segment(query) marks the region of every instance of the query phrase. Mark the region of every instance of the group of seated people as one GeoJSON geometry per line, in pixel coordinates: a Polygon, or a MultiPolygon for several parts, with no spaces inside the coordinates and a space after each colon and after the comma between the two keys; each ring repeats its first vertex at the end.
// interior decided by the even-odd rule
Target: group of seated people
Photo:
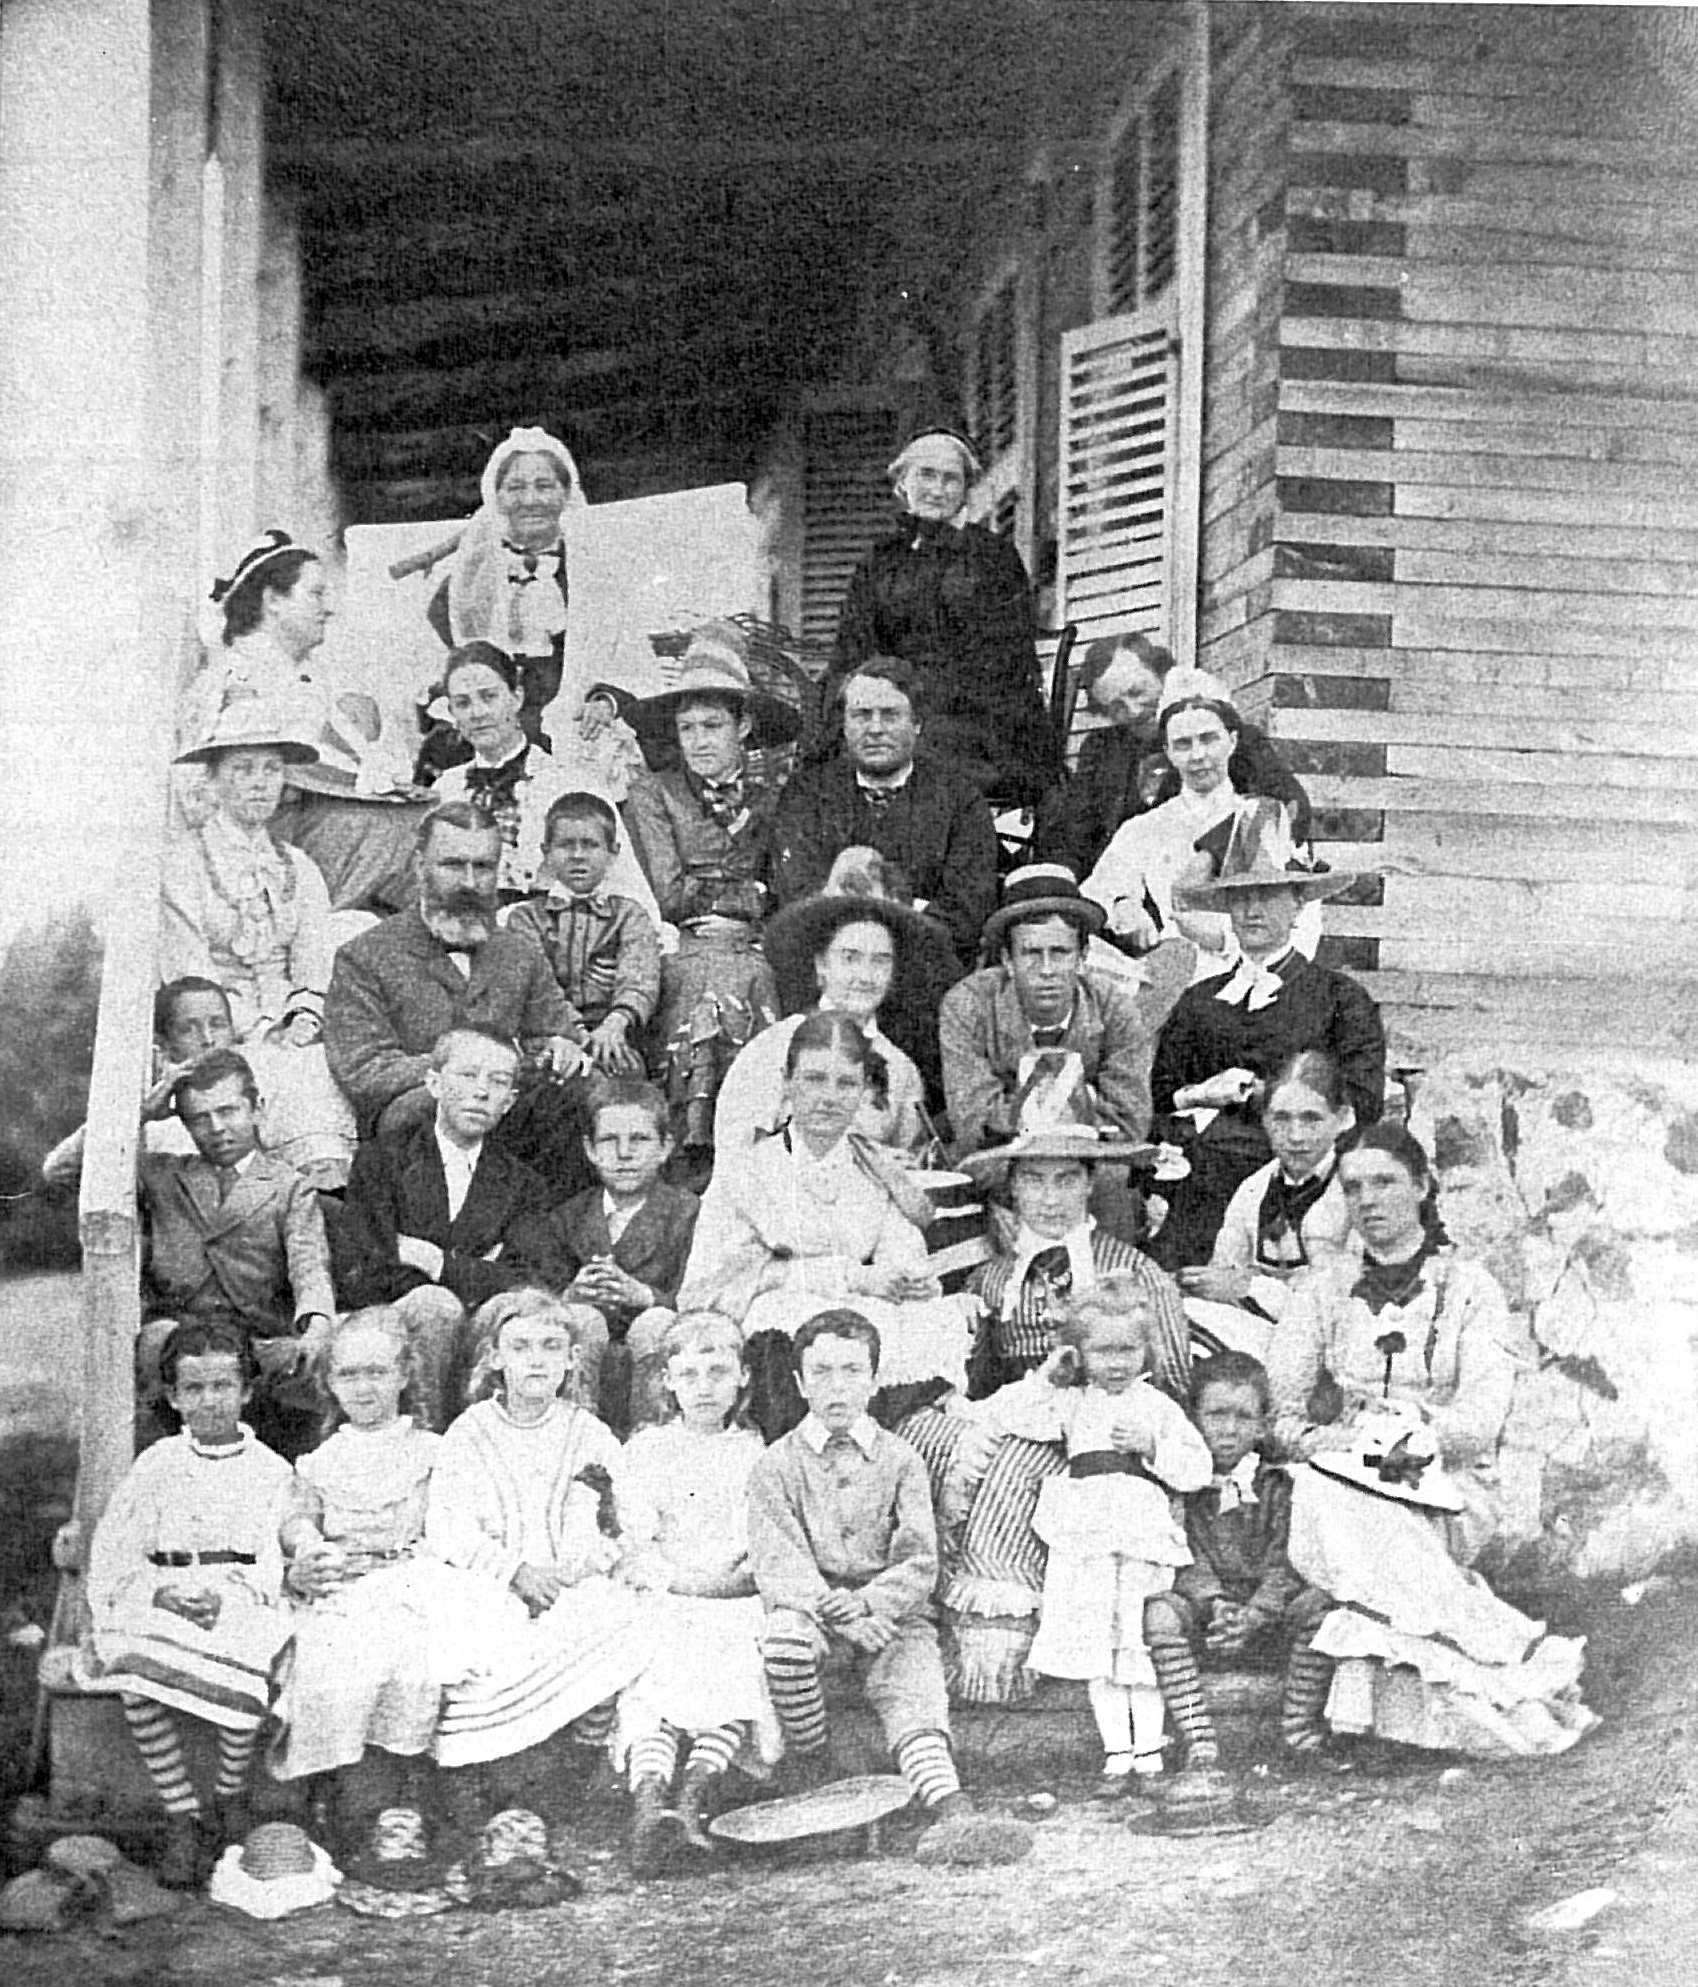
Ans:
{"type": "MultiPolygon", "coordinates": [[[[1427,1154],[1384,1110],[1385,1034],[1367,992],[1314,958],[1319,902],[1350,882],[1307,854],[1304,797],[1216,680],[1136,636],[1092,645],[1084,683],[1106,718],[1073,777],[1026,753],[1038,857],[1001,875],[993,801],[1014,791],[996,757],[1024,704],[989,724],[959,679],[976,651],[938,616],[977,586],[1007,652],[1030,602],[958,521],[964,442],[929,429],[892,466],[910,521],[852,585],[838,667],[836,748],[778,777],[798,714],[756,686],[735,624],[698,628],[660,697],[593,686],[556,749],[571,459],[538,430],[502,445],[443,592],[445,724],[385,771],[369,711],[325,694],[305,666],[325,622],[317,561],[273,532],[219,591],[228,640],[196,691],[187,766],[207,768],[166,860],[157,1076],[142,1105],[147,1317],[136,1353],[144,1448],[91,1544],[86,1674],[118,1692],[167,1816],[166,1879],[199,1882],[210,1850],[241,1835],[260,1736],[277,1779],[312,1783],[343,1864],[381,1878],[373,1825],[410,1788],[460,1854],[487,1818],[483,1768],[564,1733],[627,1772],[636,1870],[702,1851],[732,1768],[791,1787],[829,1776],[824,1678],[850,1674],[949,1855],[1017,1855],[1020,1830],[971,1809],[952,1762],[949,1703],[1018,1703],[1042,1676],[1084,1682],[1109,1787],[1216,1799],[1222,1767],[1199,1665],[1259,1657],[1284,1665],[1281,1739],[1295,1764],[1338,1765],[1340,1733],[1507,1755],[1560,1751],[1584,1732],[1579,1646],[1508,1608],[1469,1570],[1496,1528],[1495,1459],[1516,1362],[1503,1295],[1444,1235],[1427,1154]],[[180,1714],[218,1728],[211,1807],[188,1772],[180,1714]]],[[[80,1133],[48,1159],[50,1178],[75,1173],[80,1133]]]]}

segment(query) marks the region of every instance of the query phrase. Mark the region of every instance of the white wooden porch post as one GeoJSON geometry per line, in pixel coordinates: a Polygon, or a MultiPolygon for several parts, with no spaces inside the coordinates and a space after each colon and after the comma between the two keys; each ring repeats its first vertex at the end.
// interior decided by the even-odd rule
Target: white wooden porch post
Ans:
{"type": "Polygon", "coordinates": [[[132,1453],[132,1347],[136,1315],[134,1171],[138,1099],[147,1067],[171,698],[192,560],[193,486],[179,480],[192,466],[193,385],[184,381],[184,309],[198,317],[197,257],[186,241],[185,201],[198,221],[197,105],[204,92],[204,32],[183,0],[7,0],[0,46],[0,517],[0,753],[24,775],[0,787],[0,837],[13,903],[41,913],[80,899],[102,909],[106,950],[81,1207],[85,1255],[83,1437],[77,1515],[95,1518],[132,1453]],[[153,36],[155,16],[180,30],[153,36]]]}

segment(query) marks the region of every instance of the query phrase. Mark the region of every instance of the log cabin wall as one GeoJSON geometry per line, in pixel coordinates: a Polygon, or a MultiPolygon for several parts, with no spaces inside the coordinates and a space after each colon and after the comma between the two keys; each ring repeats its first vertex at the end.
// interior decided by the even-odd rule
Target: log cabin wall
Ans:
{"type": "Polygon", "coordinates": [[[1328,909],[1335,947],[1385,1004],[1398,1060],[1422,1065],[1450,1052],[1681,1054],[1691,1033],[1678,997],[1698,953],[1689,881],[1698,793],[1698,330],[1698,87],[1692,29],[1676,10],[1229,7],[1215,10],[1201,653],[1272,727],[1320,806],[1325,856],[1381,868],[1384,881],[1328,909]]]}

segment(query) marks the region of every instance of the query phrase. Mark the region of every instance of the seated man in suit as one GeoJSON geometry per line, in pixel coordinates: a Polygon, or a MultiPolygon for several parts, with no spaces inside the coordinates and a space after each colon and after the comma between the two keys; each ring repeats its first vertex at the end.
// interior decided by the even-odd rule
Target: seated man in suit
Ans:
{"type": "Polygon", "coordinates": [[[991,809],[973,779],[921,751],[922,717],[918,679],[905,662],[872,656],[843,683],[843,751],[825,763],[798,770],[786,787],[775,818],[775,893],[780,906],[822,891],[834,860],[848,847],[870,847],[903,873],[916,904],[945,930],[963,968],[976,960],[982,929],[996,902],[998,847],[991,809]]]}
{"type": "Polygon", "coordinates": [[[534,1231],[549,1207],[550,1192],[532,1169],[488,1141],[517,1094],[518,1051],[511,1041],[470,1024],[444,1032],[432,1051],[425,1084],[436,1105],[431,1122],[399,1127],[362,1147],[356,1155],[343,1208],[333,1227],[333,1258],[338,1296],[347,1309],[389,1303],[403,1314],[414,1346],[427,1416],[440,1432],[459,1410],[468,1361],[467,1316],[489,1297],[537,1278],[523,1249],[527,1227],[534,1231]]]}
{"type": "Polygon", "coordinates": [[[345,944],[335,955],[325,1006],[324,1040],[331,1071],[355,1107],[364,1139],[430,1123],[437,1101],[428,1081],[437,1043],[448,1030],[469,1025],[518,1042],[537,1062],[522,1073],[518,1096],[495,1133],[502,1146],[540,1171],[557,1193],[570,1193],[589,1178],[582,1151],[583,1075],[588,1066],[581,1019],[566,1000],[540,947],[529,934],[496,928],[497,879],[502,843],[499,829],[470,803],[448,802],[434,809],[419,828],[419,901],[345,944]]]}

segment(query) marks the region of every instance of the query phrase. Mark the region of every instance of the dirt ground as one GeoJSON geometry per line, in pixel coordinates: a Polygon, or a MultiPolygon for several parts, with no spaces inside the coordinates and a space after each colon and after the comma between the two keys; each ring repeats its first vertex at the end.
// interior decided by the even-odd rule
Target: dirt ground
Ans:
{"type": "MultiPolygon", "coordinates": [[[[1024,1987],[1115,1987],[1152,1978],[1181,1987],[1464,1987],[1690,1987],[1698,1978],[1698,1579],[1662,1582],[1636,1606],[1605,1589],[1546,1602],[1554,1627],[1590,1636],[1587,1696],[1605,1724],[1563,1761],[1495,1767],[1419,1757],[1407,1769],[1296,1783],[1259,1771],[1255,1737],[1228,1730],[1253,1829],[1241,1834],[1170,1840],[1128,1827],[1136,1807],[1101,1805],[1088,1781],[1030,1765],[975,1788],[986,1804],[1020,1814],[1033,1792],[1058,1796],[1055,1813],[1034,1823],[1034,1853],[1012,1869],[972,1872],[923,1868],[912,1861],[913,1824],[893,1824],[882,1855],[808,1862],[738,1861],[698,1877],[633,1885],[622,1869],[623,1806],[605,1797],[583,1807],[572,1832],[585,1897],[559,1909],[488,1916],[465,1912],[409,1925],[374,1924],[333,1907],[270,1926],[188,1899],[172,1918],[122,1933],[0,1937],[0,1980],[25,1987],[546,1987],[555,1981],[727,1983],[727,1987],[1024,1987]],[[1533,1912],[1596,1885],[1618,1898],[1580,1933],[1542,1940],[1527,1925],[1533,1912]]],[[[46,1618],[54,1589],[45,1551],[69,1489],[70,1443],[37,1420],[37,1433],[0,1441],[0,1628],[46,1618]]],[[[0,1640],[0,1806],[21,1790],[33,1700],[34,1655],[0,1640]]]]}
{"type": "MultiPolygon", "coordinates": [[[[621,1813],[615,1801],[593,1802],[576,1832],[586,1896],[569,1907],[488,1917],[466,1912],[411,1925],[372,1924],[332,1908],[269,1926],[190,1900],[173,1919],[122,1934],[0,1939],[0,1973],[16,1987],[179,1987],[216,1982],[293,1987],[494,1987],[571,1980],[623,1983],[708,1980],[772,1987],[804,1977],[816,1987],[977,1987],[977,1983],[1098,1986],[1155,1976],[1178,1987],[1280,1987],[1397,1981],[1401,1987],[1633,1981],[1639,1987],[1698,1979],[1698,1922],[1669,1908],[1691,1886],[1698,1835],[1692,1812],[1698,1721],[1690,1675],[1698,1639],[1698,1582],[1669,1583],[1632,1608],[1612,1596],[1577,1597],[1561,1624],[1593,1635],[1589,1696],[1607,1723],[1564,1761],[1493,1767],[1436,1760],[1319,1783],[1244,1771],[1245,1806],[1260,1825],[1243,1834],[1171,1839],[1136,1832],[1081,1781],[1048,1780],[1059,1807],[1036,1825],[1033,1855],[1012,1869],[955,1872],[914,1864],[911,1829],[898,1825],[878,1858],[728,1865],[705,1877],[631,1884],[616,1852],[621,1813]],[[1616,1888],[1620,1898],[1581,1934],[1541,1940],[1527,1929],[1532,1912],[1599,1884],[1616,1888]]],[[[981,1789],[988,1803],[1018,1812],[1043,1775],[981,1789]]]]}

